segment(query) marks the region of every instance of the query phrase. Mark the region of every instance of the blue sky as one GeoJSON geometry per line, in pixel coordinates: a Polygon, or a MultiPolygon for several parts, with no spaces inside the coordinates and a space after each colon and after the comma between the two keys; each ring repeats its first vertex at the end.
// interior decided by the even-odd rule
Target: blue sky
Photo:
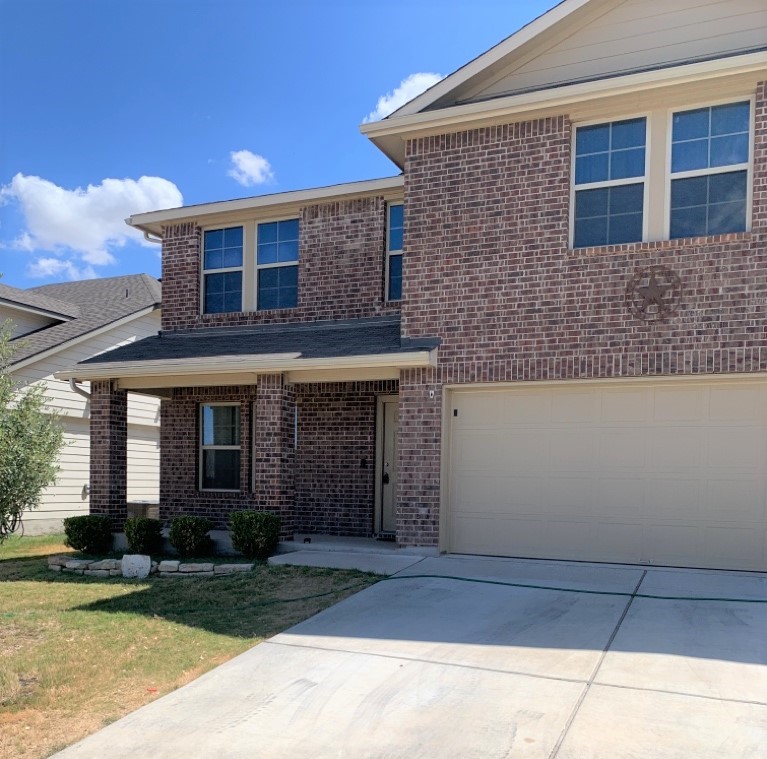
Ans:
{"type": "Polygon", "coordinates": [[[5,284],[24,287],[89,276],[110,276],[143,271],[160,276],[159,247],[141,244],[122,221],[128,214],[160,208],[269,193],[397,174],[398,169],[359,132],[359,123],[376,109],[378,102],[406,82],[412,91],[434,79],[416,74],[449,74],[555,4],[555,0],[389,0],[383,3],[357,0],[0,0],[0,270],[5,284]]]}

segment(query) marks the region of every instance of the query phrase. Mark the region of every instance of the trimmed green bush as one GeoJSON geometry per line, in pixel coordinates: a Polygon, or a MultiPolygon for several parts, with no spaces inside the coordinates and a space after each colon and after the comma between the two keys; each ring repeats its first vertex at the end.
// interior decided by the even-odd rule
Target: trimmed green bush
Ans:
{"type": "Polygon", "coordinates": [[[127,518],[124,528],[126,538],[130,551],[137,554],[151,555],[161,552],[163,543],[162,524],[159,520],[143,517],[127,518]]]}
{"type": "Polygon", "coordinates": [[[279,541],[280,525],[280,517],[272,513],[253,511],[238,511],[231,514],[229,522],[233,547],[249,558],[261,560],[265,560],[275,552],[279,541]]]}
{"type": "Polygon", "coordinates": [[[66,536],[65,544],[70,547],[87,554],[101,554],[108,553],[112,547],[112,536],[111,521],[109,517],[97,515],[85,515],[71,517],[64,519],[64,529],[66,536]]]}
{"type": "Polygon", "coordinates": [[[171,544],[182,557],[208,556],[212,551],[212,542],[208,534],[214,525],[212,521],[204,517],[186,516],[180,516],[171,520],[169,538],[171,544]]]}

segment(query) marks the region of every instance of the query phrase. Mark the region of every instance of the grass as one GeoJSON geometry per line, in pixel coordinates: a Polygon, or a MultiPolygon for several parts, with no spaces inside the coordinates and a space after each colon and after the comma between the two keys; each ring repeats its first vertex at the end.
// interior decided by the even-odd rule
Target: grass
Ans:
{"type": "Polygon", "coordinates": [[[259,565],[253,572],[213,578],[127,580],[120,578],[101,579],[49,572],[45,555],[71,550],[63,547],[63,536],[11,538],[0,547],[0,758],[40,759],[82,738],[148,702],[188,682],[261,641],[314,614],[376,581],[375,576],[353,571],[259,565]]]}

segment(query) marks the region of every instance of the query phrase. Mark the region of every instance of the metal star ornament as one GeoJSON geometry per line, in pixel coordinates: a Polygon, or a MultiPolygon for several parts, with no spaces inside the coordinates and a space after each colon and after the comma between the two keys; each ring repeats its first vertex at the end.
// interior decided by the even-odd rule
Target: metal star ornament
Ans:
{"type": "Polygon", "coordinates": [[[647,269],[638,271],[629,281],[626,288],[626,298],[629,309],[635,317],[644,321],[660,321],[668,319],[676,313],[681,297],[681,281],[678,275],[666,266],[652,266],[647,269]]]}

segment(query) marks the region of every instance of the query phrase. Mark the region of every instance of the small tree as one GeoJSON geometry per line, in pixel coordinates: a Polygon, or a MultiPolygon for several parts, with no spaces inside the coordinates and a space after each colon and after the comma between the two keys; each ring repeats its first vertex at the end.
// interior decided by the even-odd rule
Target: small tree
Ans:
{"type": "Polygon", "coordinates": [[[55,413],[44,412],[46,397],[44,387],[35,384],[21,392],[11,376],[9,366],[15,347],[11,342],[11,323],[0,324],[0,544],[20,526],[23,511],[38,507],[43,489],[54,482],[58,471],[57,456],[63,444],[63,432],[55,413]]]}

